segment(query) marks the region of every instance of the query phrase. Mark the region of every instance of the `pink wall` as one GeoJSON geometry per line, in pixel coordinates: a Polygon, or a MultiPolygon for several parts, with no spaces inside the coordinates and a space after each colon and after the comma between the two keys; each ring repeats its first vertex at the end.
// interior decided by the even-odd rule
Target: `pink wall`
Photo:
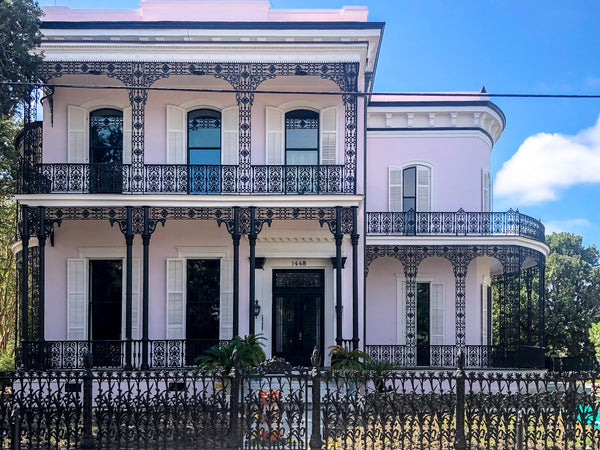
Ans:
{"type": "MultiPolygon", "coordinates": [[[[67,162],[67,106],[98,105],[89,107],[93,110],[103,106],[110,106],[122,109],[130,105],[126,90],[96,90],[57,88],[54,97],[54,123],[51,127],[49,106],[45,104],[44,115],[44,162],[49,163],[67,162]]],[[[235,93],[195,93],[172,91],[150,91],[146,105],[145,124],[145,163],[150,164],[166,164],[166,105],[181,106],[190,110],[201,105],[220,109],[236,105],[235,93]]],[[[341,96],[323,96],[291,94],[256,94],[252,110],[252,163],[258,165],[266,163],[265,140],[266,135],[265,126],[266,106],[279,106],[291,101],[300,101],[297,107],[302,107],[302,101],[319,108],[338,106],[338,164],[344,164],[345,115],[341,96]]],[[[276,89],[297,90],[305,89],[330,89],[335,86],[333,82],[318,78],[310,80],[308,87],[305,79],[302,84],[292,77],[284,77],[262,83],[259,89],[276,89]]],[[[364,143],[362,136],[363,130],[363,117],[362,110],[358,110],[359,127],[357,131],[357,157],[358,192],[362,192],[362,178],[363,170],[362,159],[364,143]]],[[[158,83],[157,86],[175,86],[184,87],[190,85],[190,77],[173,77],[158,83]]],[[[221,80],[205,77],[211,88],[231,89],[231,85],[221,80]]],[[[114,80],[98,77],[94,82],[115,84],[114,80]]],[[[198,76],[192,80],[198,81],[198,76]]]]}
{"type": "MultiPolygon", "coordinates": [[[[79,249],[94,247],[118,247],[124,250],[124,239],[118,227],[111,228],[108,222],[92,221],[66,221],[56,230],[54,247],[47,246],[46,257],[46,315],[47,319],[46,338],[50,340],[66,339],[67,321],[66,317],[67,305],[66,300],[67,258],[79,258],[79,249]]],[[[197,221],[168,221],[165,227],[158,226],[152,237],[150,245],[149,335],[151,339],[163,339],[166,334],[165,314],[166,308],[166,258],[178,258],[177,247],[226,247],[229,251],[229,257],[233,259],[233,248],[231,238],[224,227],[219,228],[215,221],[197,221]]],[[[240,276],[239,280],[240,312],[240,334],[244,335],[248,333],[249,263],[249,248],[247,239],[242,239],[240,246],[240,276]]],[[[352,253],[350,241],[346,239],[343,246],[343,253],[348,259],[343,274],[344,328],[344,337],[350,338],[352,334],[352,253]]],[[[316,221],[274,221],[273,230],[298,230],[299,234],[310,235],[310,230],[317,230],[321,228],[316,221]]],[[[134,242],[133,257],[142,259],[141,239],[136,235],[134,242]]],[[[360,327],[362,327],[362,282],[359,282],[359,309],[360,327]]],[[[325,324],[333,337],[334,322],[325,324]]],[[[331,242],[329,250],[331,256],[335,256],[335,247],[331,242]]],[[[329,297],[325,299],[333,307],[334,298],[329,297]]],[[[362,267],[362,250],[359,254],[359,267],[362,267]]],[[[272,299],[260,299],[269,303],[272,299]]],[[[325,259],[326,265],[331,263],[325,259]]],[[[282,248],[287,244],[281,243],[282,248]]]]}
{"type": "MultiPolygon", "coordinates": [[[[367,280],[367,344],[397,344],[396,304],[397,286],[397,276],[404,277],[403,266],[399,261],[393,258],[386,257],[377,259],[371,264],[367,280]]],[[[456,343],[456,325],[455,304],[456,300],[455,281],[452,265],[446,259],[434,257],[426,259],[419,265],[417,282],[430,282],[443,284],[444,300],[444,343],[448,345],[456,343]]],[[[465,295],[466,313],[466,345],[481,345],[481,285],[484,275],[489,276],[489,258],[478,258],[469,265],[467,274],[465,295]]]]}
{"type": "Polygon", "coordinates": [[[388,175],[390,166],[401,166],[408,162],[417,161],[424,161],[434,165],[433,180],[433,210],[438,211],[454,212],[461,208],[467,211],[481,211],[482,205],[481,169],[489,170],[491,149],[488,144],[476,137],[379,137],[369,136],[368,140],[367,207],[368,211],[388,211],[388,175]]]}

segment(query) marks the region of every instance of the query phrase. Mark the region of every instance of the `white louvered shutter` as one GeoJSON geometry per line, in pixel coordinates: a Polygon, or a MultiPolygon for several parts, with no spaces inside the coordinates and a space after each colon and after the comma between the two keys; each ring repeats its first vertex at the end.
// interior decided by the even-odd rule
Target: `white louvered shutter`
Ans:
{"type": "Polygon", "coordinates": [[[234,106],[222,110],[222,125],[221,129],[222,135],[222,144],[221,160],[223,165],[237,165],[239,160],[239,106],[234,106]]]}
{"type": "Polygon", "coordinates": [[[132,160],[132,110],[131,106],[123,109],[123,152],[122,163],[126,165],[131,164],[132,160]]]}
{"type": "Polygon", "coordinates": [[[443,338],[444,326],[443,328],[444,314],[443,289],[443,284],[433,284],[432,282],[431,286],[430,309],[430,345],[443,345],[443,338]]]}
{"type": "Polygon", "coordinates": [[[167,105],[167,164],[186,164],[187,161],[185,144],[186,140],[186,115],[184,109],[171,105],[167,105]]]}
{"type": "Polygon", "coordinates": [[[220,339],[233,339],[233,261],[230,259],[221,259],[220,270],[220,290],[221,294],[220,299],[220,339]]]}
{"type": "Polygon", "coordinates": [[[406,345],[406,283],[404,278],[397,277],[396,288],[396,307],[397,315],[396,321],[397,325],[396,344],[399,345],[406,345]]]}
{"type": "Polygon", "coordinates": [[[140,260],[136,258],[132,260],[132,339],[141,339],[140,327],[141,311],[141,305],[140,296],[141,292],[140,283],[140,260]]]}
{"type": "Polygon", "coordinates": [[[397,167],[389,166],[389,212],[398,212],[402,211],[402,205],[403,201],[402,196],[402,169],[397,167]]]}
{"type": "Polygon", "coordinates": [[[426,212],[430,211],[431,207],[431,170],[427,167],[421,166],[417,166],[417,191],[416,212],[426,212]]]}
{"type": "Polygon", "coordinates": [[[87,339],[88,307],[87,275],[87,267],[88,261],[85,259],[68,259],[67,264],[67,340],[83,340],[87,339]]]}
{"type": "Polygon", "coordinates": [[[481,345],[488,345],[489,326],[488,328],[489,320],[488,316],[489,312],[488,306],[489,298],[489,286],[485,283],[481,285],[481,345]]]}
{"type": "Polygon", "coordinates": [[[337,164],[337,133],[338,135],[337,126],[337,107],[332,107],[322,110],[320,113],[321,143],[321,164],[326,165],[333,165],[337,164]]]}
{"type": "Polygon", "coordinates": [[[267,164],[276,165],[282,165],[284,162],[284,115],[283,111],[277,108],[266,106],[266,160],[267,164]]]}
{"type": "Polygon", "coordinates": [[[486,170],[482,170],[481,180],[482,188],[482,212],[489,212],[491,205],[491,192],[490,173],[486,170]]]}
{"type": "Polygon", "coordinates": [[[166,322],[166,339],[185,339],[185,273],[185,259],[167,259],[166,275],[167,287],[166,322]]]}
{"type": "Polygon", "coordinates": [[[86,140],[86,113],[84,109],[76,106],[68,105],[68,115],[67,119],[68,135],[68,140],[67,144],[68,148],[68,163],[87,163],[89,159],[87,150],[88,146],[86,140]]]}

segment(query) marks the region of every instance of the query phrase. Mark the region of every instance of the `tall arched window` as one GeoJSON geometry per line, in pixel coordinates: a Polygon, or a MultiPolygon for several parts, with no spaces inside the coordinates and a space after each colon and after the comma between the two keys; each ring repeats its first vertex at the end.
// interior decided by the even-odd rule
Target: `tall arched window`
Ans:
{"type": "Polygon", "coordinates": [[[418,212],[426,212],[431,210],[431,196],[432,192],[431,185],[432,181],[431,168],[424,165],[417,164],[412,166],[399,167],[389,166],[389,211],[395,212],[402,211],[407,212],[411,210],[418,212]]]}
{"type": "Polygon", "coordinates": [[[122,192],[123,136],[123,111],[109,108],[104,108],[90,112],[89,119],[89,150],[90,172],[90,192],[114,193],[122,192]]]}
{"type": "Polygon", "coordinates": [[[188,136],[188,164],[193,165],[221,165],[221,112],[209,109],[198,109],[188,113],[188,124],[187,128],[188,136]]]}
{"type": "Polygon", "coordinates": [[[221,112],[209,109],[198,109],[189,112],[187,116],[187,152],[189,168],[189,193],[220,193],[221,187],[221,112]]]}
{"type": "Polygon", "coordinates": [[[303,109],[299,109],[285,113],[285,165],[319,165],[319,113],[314,111],[303,109]]]}

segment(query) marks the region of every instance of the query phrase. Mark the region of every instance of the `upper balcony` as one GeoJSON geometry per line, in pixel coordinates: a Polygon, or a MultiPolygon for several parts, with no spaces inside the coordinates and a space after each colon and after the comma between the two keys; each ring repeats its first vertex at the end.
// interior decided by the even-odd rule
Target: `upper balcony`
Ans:
{"type": "Polygon", "coordinates": [[[461,209],[456,212],[416,212],[412,210],[405,212],[367,212],[367,234],[371,236],[385,235],[392,236],[462,236],[476,237],[497,236],[511,236],[531,239],[541,243],[545,243],[545,227],[540,221],[512,209],[506,212],[467,212],[461,209]]]}

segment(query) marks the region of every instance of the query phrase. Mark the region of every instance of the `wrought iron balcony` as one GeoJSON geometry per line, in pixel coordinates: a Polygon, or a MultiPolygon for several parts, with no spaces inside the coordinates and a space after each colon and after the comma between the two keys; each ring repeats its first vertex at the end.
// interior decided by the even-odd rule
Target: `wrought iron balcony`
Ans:
{"type": "Polygon", "coordinates": [[[518,236],[533,239],[540,242],[545,242],[545,227],[540,221],[511,209],[506,212],[466,212],[462,209],[456,212],[416,212],[412,210],[405,212],[367,212],[367,235],[428,236],[518,236]]]}
{"type": "MultiPolygon", "coordinates": [[[[111,164],[74,164],[70,163],[40,164],[30,164],[22,160],[19,192],[23,194],[82,193],[168,194],[237,194],[241,192],[239,166],[227,165],[198,165],[150,164],[143,167],[142,176],[133,173],[131,165],[111,164]]],[[[250,168],[249,192],[244,193],[259,194],[354,194],[354,183],[349,183],[344,165],[255,165],[250,168]]]]}
{"type": "MultiPolygon", "coordinates": [[[[465,367],[470,368],[544,368],[545,362],[544,349],[536,346],[516,345],[466,345],[464,349],[465,355],[465,367]]],[[[387,362],[401,368],[408,368],[407,345],[366,345],[365,351],[373,360],[387,362]]],[[[452,345],[432,345],[427,348],[429,363],[428,367],[441,368],[456,367],[459,347],[452,345]]],[[[416,349],[418,353],[422,349],[416,349]]]]}

